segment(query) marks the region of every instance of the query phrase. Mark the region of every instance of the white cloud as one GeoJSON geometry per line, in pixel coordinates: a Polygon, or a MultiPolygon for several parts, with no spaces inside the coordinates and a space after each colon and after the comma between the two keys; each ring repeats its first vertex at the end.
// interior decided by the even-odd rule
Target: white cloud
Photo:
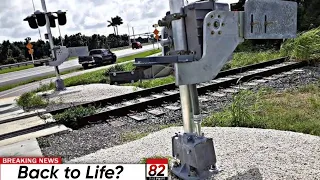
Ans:
{"type": "MultiPolygon", "coordinates": [[[[131,21],[129,24],[130,28],[130,34],[132,34],[132,28],[134,26],[135,34],[147,32],[148,30],[152,31],[152,25],[162,18],[169,9],[169,0],[127,0],[123,1],[115,0],[46,0],[48,11],[67,10],[67,24],[61,27],[61,32],[63,35],[67,34],[69,35],[80,32],[87,35],[98,34],[102,34],[107,35],[113,32],[113,28],[107,28],[107,21],[117,15],[123,18],[124,24],[118,28],[120,34],[128,33],[128,22],[131,21]]],[[[28,23],[22,20],[33,12],[32,0],[1,0],[0,9],[0,40],[22,41],[29,36],[34,40],[39,39],[39,33],[37,29],[30,29],[28,23]]],[[[34,0],[36,10],[42,10],[41,0],[34,0]]],[[[52,28],[53,36],[59,37],[59,32],[57,28],[52,28]]],[[[43,39],[46,32],[46,27],[41,27],[40,29],[43,39]]],[[[239,0],[219,0],[222,2],[233,3],[239,0]]],[[[194,0],[189,0],[189,3],[196,1],[194,0]]]]}

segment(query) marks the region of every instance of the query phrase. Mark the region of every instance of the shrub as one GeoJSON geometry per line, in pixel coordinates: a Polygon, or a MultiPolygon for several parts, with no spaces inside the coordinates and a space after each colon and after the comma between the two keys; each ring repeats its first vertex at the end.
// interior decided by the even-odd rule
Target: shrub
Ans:
{"type": "Polygon", "coordinates": [[[28,112],[28,111],[40,108],[45,108],[49,103],[49,102],[45,100],[41,97],[32,92],[28,92],[21,95],[16,101],[18,106],[22,108],[23,110],[28,112]]]}
{"type": "Polygon", "coordinates": [[[82,122],[78,121],[80,120],[84,117],[89,116],[95,114],[96,110],[96,108],[92,106],[87,107],[83,107],[81,106],[79,107],[73,107],[61,113],[54,115],[53,117],[57,122],[61,123],[70,128],[74,129],[78,129],[87,124],[87,122],[82,122]]]}
{"type": "Polygon", "coordinates": [[[109,73],[121,71],[125,71],[124,65],[117,65],[119,64],[116,65],[109,68],[105,71],[105,76],[107,76],[108,78],[109,74],[109,73]]]}

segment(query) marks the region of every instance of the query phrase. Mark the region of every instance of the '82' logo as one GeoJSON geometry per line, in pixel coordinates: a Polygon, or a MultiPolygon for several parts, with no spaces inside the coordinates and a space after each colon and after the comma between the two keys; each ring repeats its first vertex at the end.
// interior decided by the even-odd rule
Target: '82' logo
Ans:
{"type": "Polygon", "coordinates": [[[168,159],[147,159],[146,163],[146,167],[147,169],[146,174],[147,180],[152,180],[150,179],[157,180],[167,180],[168,178],[168,159]]]}

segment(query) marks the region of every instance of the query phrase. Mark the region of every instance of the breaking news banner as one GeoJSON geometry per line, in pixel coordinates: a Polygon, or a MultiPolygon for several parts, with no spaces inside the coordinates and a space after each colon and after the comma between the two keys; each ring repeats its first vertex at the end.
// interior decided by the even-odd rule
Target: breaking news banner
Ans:
{"type": "Polygon", "coordinates": [[[62,164],[62,159],[58,157],[0,157],[0,180],[44,180],[48,179],[69,180],[83,180],[108,179],[131,180],[168,180],[168,159],[147,159],[145,164],[62,164]]]}

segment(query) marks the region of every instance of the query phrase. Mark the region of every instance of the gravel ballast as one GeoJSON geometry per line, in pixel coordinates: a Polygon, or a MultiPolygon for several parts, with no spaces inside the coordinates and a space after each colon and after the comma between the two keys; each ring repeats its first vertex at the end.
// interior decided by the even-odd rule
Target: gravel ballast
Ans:
{"type": "MultiPolygon", "coordinates": [[[[215,179],[226,179],[230,178],[249,179],[273,179],[297,179],[314,180],[320,178],[320,137],[298,133],[270,130],[239,128],[202,128],[206,136],[213,138],[216,150],[218,168],[222,171],[215,176],[215,179]]],[[[171,137],[177,132],[182,131],[181,127],[165,129],[133,142],[111,148],[101,150],[89,155],[71,160],[69,163],[138,163],[143,158],[155,156],[171,156],[171,137]]]]}
{"type": "MultiPolygon", "coordinates": [[[[96,152],[98,150],[112,147],[118,145],[123,144],[122,135],[129,132],[149,133],[161,130],[161,125],[181,125],[181,110],[173,111],[169,111],[163,108],[163,107],[171,105],[175,106],[179,106],[180,102],[178,101],[174,103],[165,104],[161,107],[155,108],[165,112],[165,114],[159,117],[155,117],[149,114],[147,120],[138,122],[126,116],[122,117],[114,117],[101,124],[96,124],[64,134],[58,134],[40,138],[37,138],[44,156],[62,156],[65,161],[92,153],[96,152]],[[115,127],[111,124],[123,124],[125,125],[115,127]]],[[[305,72],[291,74],[268,82],[257,85],[254,90],[263,87],[268,87],[280,92],[287,89],[293,89],[307,84],[311,84],[319,81],[320,77],[320,66],[315,67],[307,67],[301,68],[305,72]]],[[[232,95],[227,93],[226,97],[216,97],[209,95],[203,95],[199,97],[208,100],[205,102],[201,102],[201,111],[205,118],[207,116],[211,113],[219,111],[232,102],[232,95]]],[[[223,93],[220,90],[219,93],[223,93]]]]}

